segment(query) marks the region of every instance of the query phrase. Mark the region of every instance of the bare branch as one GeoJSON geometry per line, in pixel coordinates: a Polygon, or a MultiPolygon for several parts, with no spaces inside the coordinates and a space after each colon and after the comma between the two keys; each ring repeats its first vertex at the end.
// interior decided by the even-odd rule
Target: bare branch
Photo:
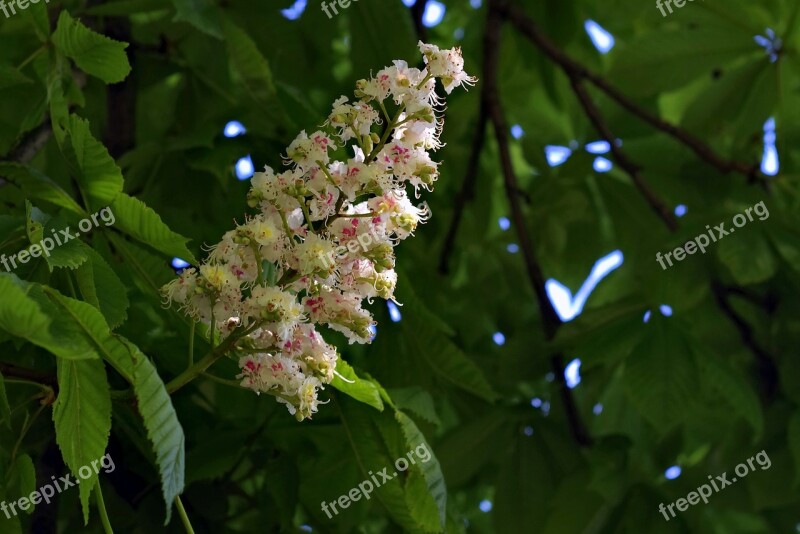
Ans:
{"type": "Polygon", "coordinates": [[[560,66],[571,79],[588,80],[629,112],[657,129],[666,133],[694,151],[696,155],[723,174],[734,172],[745,175],[750,183],[767,181],[761,173],[758,165],[751,165],[722,158],[710,147],[686,131],[668,122],[639,106],[600,76],[592,72],[571,58],[549,39],[521,9],[502,0],[498,6],[499,11],[522,33],[549,58],[560,66]]]}
{"type": "MultiPolygon", "coordinates": [[[[552,340],[562,323],[551,303],[546,293],[544,276],[535,254],[535,250],[528,233],[520,199],[519,190],[511,158],[508,141],[508,130],[501,103],[497,83],[497,68],[499,61],[499,43],[502,20],[501,14],[496,8],[495,0],[490,0],[484,47],[483,91],[488,113],[492,123],[499,150],[506,194],[510,205],[513,223],[520,243],[520,247],[525,262],[527,275],[536,295],[546,340],[552,340]]],[[[580,446],[589,446],[592,440],[581,418],[571,392],[566,383],[564,375],[563,356],[559,353],[553,353],[550,359],[552,368],[561,389],[561,394],[572,435],[580,446]]]]}

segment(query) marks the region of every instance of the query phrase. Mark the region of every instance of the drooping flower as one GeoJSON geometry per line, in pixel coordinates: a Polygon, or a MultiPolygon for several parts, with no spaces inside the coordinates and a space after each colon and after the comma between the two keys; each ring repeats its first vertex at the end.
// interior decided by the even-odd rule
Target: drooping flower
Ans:
{"type": "Polygon", "coordinates": [[[461,51],[419,43],[426,67],[420,70],[401,60],[356,83],[355,101],[343,95],[334,102],[322,129],[309,134],[303,131],[289,145],[283,162],[289,167],[278,174],[269,167],[253,175],[246,203],[258,212],[224,235],[198,270],[189,268],[162,289],[166,301],[177,303],[188,316],[209,326],[239,355],[241,387],[275,396],[299,421],[310,418],[319,410],[319,391],[334,380],[339,355],[316,328],[322,326],[343,333],[351,343],[370,343],[374,318],[362,303],[377,298],[393,300],[397,281],[394,247],[409,236],[431,216],[427,204],[414,205],[407,191],[410,185],[418,198],[421,190],[431,190],[439,175],[439,165],[428,153],[442,147],[442,101],[436,93],[436,79],[441,81],[448,95],[455,87],[474,84],[477,80],[465,73],[461,51]]]}

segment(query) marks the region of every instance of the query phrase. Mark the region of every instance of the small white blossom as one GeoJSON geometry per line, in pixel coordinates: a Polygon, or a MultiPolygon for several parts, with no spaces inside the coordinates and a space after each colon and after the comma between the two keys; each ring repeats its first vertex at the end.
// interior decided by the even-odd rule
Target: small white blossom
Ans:
{"type": "Polygon", "coordinates": [[[321,325],[344,334],[351,343],[370,343],[374,319],[362,302],[376,298],[393,300],[397,282],[394,247],[431,216],[426,204],[414,206],[405,190],[409,183],[419,197],[420,190],[431,190],[437,179],[439,163],[432,160],[429,151],[442,148],[442,102],[435,93],[437,78],[449,94],[455,87],[474,84],[476,80],[466,74],[460,49],[442,50],[433,45],[419,43],[426,67],[420,70],[400,60],[357,83],[354,101],[343,95],[334,102],[322,130],[299,134],[286,149],[286,170],[276,174],[270,166],[252,176],[246,204],[259,211],[222,236],[220,242],[210,247],[208,260],[197,269],[189,268],[162,289],[166,302],[179,304],[181,310],[225,339],[232,335],[236,350],[246,355],[239,360],[241,387],[272,395],[300,421],[311,418],[320,408],[319,392],[334,380],[339,355],[316,328],[321,325]],[[353,157],[332,157],[347,153],[353,157]]]}

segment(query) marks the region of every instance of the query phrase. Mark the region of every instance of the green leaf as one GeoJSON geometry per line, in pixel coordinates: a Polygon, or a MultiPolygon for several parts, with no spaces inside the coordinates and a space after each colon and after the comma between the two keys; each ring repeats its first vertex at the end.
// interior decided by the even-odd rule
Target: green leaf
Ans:
{"type": "Polygon", "coordinates": [[[718,67],[738,58],[744,53],[752,51],[752,38],[740,32],[733,32],[728,29],[706,27],[690,31],[674,32],[644,32],[640,38],[632,41],[615,52],[613,66],[608,77],[633,96],[647,96],[678,88],[718,67]]]}
{"type": "Polygon", "coordinates": [[[104,146],[92,136],[88,121],[73,114],[69,116],[68,125],[61,147],[63,153],[78,180],[81,190],[86,197],[89,209],[98,210],[113,202],[116,197],[121,193],[123,185],[123,179],[121,171],[104,146]]]}
{"type": "Polygon", "coordinates": [[[0,65],[0,90],[1,90],[18,85],[33,83],[30,79],[24,75],[17,69],[9,65],[0,65]]]}
{"type": "MultiPolygon", "coordinates": [[[[24,497],[28,497],[37,489],[36,482],[36,476],[34,464],[30,456],[26,454],[19,454],[11,465],[8,474],[8,482],[7,486],[10,490],[10,493],[24,497]]],[[[32,503],[25,512],[29,515],[33,513],[36,506],[32,503]]]]}
{"type": "Polygon", "coordinates": [[[533,439],[516,439],[512,450],[497,451],[501,463],[498,472],[493,513],[496,532],[526,532],[534,525],[543,527],[547,516],[549,502],[553,497],[553,490],[555,486],[555,476],[546,456],[540,438],[535,434],[533,439]]]}
{"type": "Polygon", "coordinates": [[[116,224],[119,229],[145,244],[171,257],[180,257],[193,264],[198,264],[193,255],[186,247],[188,239],[172,231],[162,220],[158,214],[139,200],[121,193],[112,204],[111,208],[116,217],[116,224]]]}
{"type": "Polygon", "coordinates": [[[170,522],[173,499],[183,492],[185,479],[185,437],[170,397],[163,382],[152,363],[139,352],[134,372],[134,388],[140,411],[150,440],[153,444],[162,484],[162,492],[165,502],[167,515],[165,524],[170,522]]]}
{"type": "Polygon", "coordinates": [[[241,80],[248,93],[254,102],[266,110],[274,109],[276,105],[276,91],[271,70],[267,61],[261,53],[253,40],[240,28],[231,21],[226,20],[224,26],[226,44],[231,64],[241,80]]]}
{"type": "Polygon", "coordinates": [[[44,225],[49,220],[49,216],[44,213],[39,209],[33,206],[28,199],[25,200],[26,212],[26,230],[30,243],[41,243],[43,236],[44,225]]]}
{"type": "Polygon", "coordinates": [[[52,289],[46,288],[47,295],[57,304],[62,315],[66,316],[103,358],[107,361],[130,383],[134,384],[135,354],[127,344],[121,341],[119,337],[113,334],[101,313],[94,307],[88,303],[67,297],[52,289]]]}
{"type": "Polygon", "coordinates": [[[188,23],[203,32],[219,39],[224,38],[220,21],[221,14],[212,0],[171,0],[176,10],[175,21],[183,21],[188,23]]]}
{"type": "Polygon", "coordinates": [[[788,221],[777,221],[768,227],[768,237],[782,259],[795,271],[800,273],[800,247],[798,243],[800,236],[800,232],[797,232],[796,219],[788,221]]]}
{"type": "Polygon", "coordinates": [[[139,289],[146,294],[157,295],[161,299],[160,291],[162,286],[174,278],[174,273],[162,259],[144,248],[124,239],[116,234],[110,233],[107,236],[132,272],[134,281],[139,289]]]}
{"type": "Polygon", "coordinates": [[[442,423],[436,411],[433,398],[429,392],[417,386],[405,388],[395,388],[387,390],[397,408],[413,412],[427,421],[437,426],[441,426],[442,423]]]}
{"type": "MultiPolygon", "coordinates": [[[[447,489],[440,465],[426,439],[413,420],[399,410],[395,414],[395,418],[400,425],[410,450],[414,450],[416,461],[415,465],[423,475],[426,489],[428,494],[424,500],[432,498],[437,507],[440,527],[444,527],[446,521],[447,499],[447,489]],[[422,449],[422,455],[416,452],[422,449]],[[428,457],[428,461],[423,461],[424,457],[428,457]]],[[[418,516],[413,512],[421,506],[419,502],[413,504],[409,502],[412,515],[418,516]]],[[[413,493],[408,491],[410,497],[413,493]]]]}
{"type": "Polygon", "coordinates": [[[3,161],[0,165],[0,175],[11,183],[22,189],[28,199],[47,202],[66,209],[81,216],[85,216],[85,212],[70,195],[48,177],[31,167],[3,161]]]}
{"type": "Polygon", "coordinates": [[[753,388],[743,376],[739,373],[726,361],[704,351],[697,359],[706,386],[714,389],[736,412],[747,420],[754,430],[754,442],[758,441],[763,431],[764,423],[761,404],[753,388]]]}
{"type": "MultiPolygon", "coordinates": [[[[744,285],[759,283],[771,278],[777,270],[777,263],[768,241],[763,232],[758,229],[745,226],[739,229],[737,233],[726,236],[719,243],[717,253],[721,262],[727,266],[737,283],[744,285]]],[[[730,225],[726,225],[726,229],[733,233],[734,228],[730,225]]]]}
{"type": "MultiPolygon", "coordinates": [[[[393,453],[388,450],[380,433],[370,417],[377,417],[397,427],[396,421],[385,412],[380,414],[370,410],[361,404],[338,395],[334,401],[339,405],[342,421],[360,470],[365,480],[369,478],[370,471],[378,472],[385,468],[389,474],[394,468],[394,462],[397,453],[393,453]]],[[[404,489],[396,480],[391,480],[376,488],[373,495],[382,503],[393,519],[407,531],[415,531],[419,528],[409,509],[404,489]]]]}
{"type": "MultiPolygon", "coordinates": [[[[105,454],[111,427],[111,399],[104,364],[100,361],[73,361],[59,359],[58,364],[58,374],[59,394],[53,408],[53,417],[56,433],[56,440],[60,448],[65,462],[76,477],[80,477],[79,472],[83,466],[91,466],[91,462],[102,458],[105,454]]],[[[90,476],[80,481],[80,499],[83,507],[84,523],[88,524],[90,494],[99,477],[93,468],[90,476]]]]}
{"type": "Polygon", "coordinates": [[[79,267],[75,272],[78,287],[84,300],[100,310],[112,330],[121,325],[127,318],[127,310],[130,304],[128,299],[126,286],[122,283],[114,271],[102,257],[93,250],[87,247],[86,252],[90,260],[79,267]]]}
{"type": "Polygon", "coordinates": [[[21,15],[33,29],[39,39],[42,43],[46,43],[50,36],[50,24],[47,7],[48,2],[39,2],[37,3],[30,3],[28,8],[22,11],[21,15]]]}
{"type": "Polygon", "coordinates": [[[435,326],[411,316],[408,320],[403,322],[410,347],[441,378],[464,390],[487,400],[492,403],[498,396],[486,379],[481,369],[454,344],[449,339],[439,332],[435,326]]]}
{"type": "Polygon", "coordinates": [[[350,5],[347,12],[351,27],[360,29],[352,33],[353,42],[351,47],[354,73],[356,77],[363,78],[369,75],[370,70],[377,70],[399,58],[416,58],[415,47],[417,40],[409,10],[397,2],[386,2],[382,3],[361,1],[350,5]]]}
{"type": "Polygon", "coordinates": [[[411,283],[411,278],[406,276],[404,272],[398,270],[398,278],[406,282],[397,285],[396,296],[403,307],[402,309],[412,315],[417,316],[426,323],[433,325],[439,331],[450,337],[455,336],[455,332],[450,325],[449,325],[436,314],[430,310],[418,296],[411,283]]]}
{"type": "Polygon", "coordinates": [[[625,374],[625,384],[627,393],[643,417],[651,422],[660,432],[665,433],[685,418],[699,386],[696,367],[692,357],[689,344],[684,340],[682,333],[672,326],[669,319],[654,313],[648,325],[649,333],[636,347],[626,363],[625,374]]]}
{"type": "Polygon", "coordinates": [[[337,362],[336,369],[337,374],[331,384],[334,388],[359,401],[369,405],[383,412],[384,405],[377,387],[371,380],[363,379],[359,378],[347,362],[339,358],[337,362]]]}
{"type": "Polygon", "coordinates": [[[98,358],[96,354],[75,329],[73,325],[57,312],[38,286],[24,282],[13,275],[0,273],[0,328],[15,336],[22,338],[62,358],[77,359],[98,358]]]}
{"type": "Polygon", "coordinates": [[[473,417],[453,429],[448,434],[443,440],[436,444],[445,477],[453,487],[461,487],[489,463],[495,461],[499,449],[503,447],[507,438],[504,429],[508,424],[508,415],[506,411],[495,410],[473,417]]]}
{"type": "Polygon", "coordinates": [[[89,259],[90,247],[77,238],[69,238],[62,233],[62,230],[67,231],[72,237],[75,231],[70,228],[62,221],[58,219],[51,219],[45,226],[44,235],[47,240],[42,245],[51,249],[44,256],[51,272],[57,268],[77,269],[89,259]]]}
{"type": "Polygon", "coordinates": [[[165,499],[168,523],[171,517],[172,502],[183,491],[185,476],[185,437],[170,397],[164,384],[150,360],[134,345],[123,337],[113,334],[98,310],[89,304],[62,295],[51,289],[49,293],[82,329],[85,335],[97,348],[100,353],[133,387],[138,407],[155,453],[162,484],[162,492],[165,499]]]}
{"type": "Polygon", "coordinates": [[[11,431],[11,412],[6,392],[5,386],[5,382],[2,374],[0,374],[0,422],[4,422],[7,428],[11,431]]]}
{"type": "Polygon", "coordinates": [[[131,70],[125,50],[129,44],[113,40],[89,29],[79,21],[72,18],[66,10],[62,10],[59,17],[56,30],[53,34],[52,39],[56,49],[76,62],[78,67],[108,84],[120,82],[125,79],[131,70]]]}

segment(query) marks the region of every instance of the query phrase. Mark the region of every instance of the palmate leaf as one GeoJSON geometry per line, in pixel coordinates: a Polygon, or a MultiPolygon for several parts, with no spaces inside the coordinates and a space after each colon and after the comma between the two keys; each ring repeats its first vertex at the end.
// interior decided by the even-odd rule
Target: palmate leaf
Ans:
{"type": "Polygon", "coordinates": [[[511,450],[498,451],[501,464],[499,470],[495,497],[494,518],[496,532],[538,532],[542,530],[547,514],[549,502],[553,497],[553,490],[556,485],[552,468],[544,454],[540,440],[534,436],[535,440],[518,437],[515,441],[511,450]]]}
{"type": "Polygon", "coordinates": [[[683,420],[688,412],[699,386],[696,367],[689,344],[684,338],[682,332],[670,324],[670,320],[655,313],[648,324],[649,330],[648,334],[634,350],[625,365],[625,385],[628,395],[644,418],[650,421],[660,432],[665,433],[683,420]]]}
{"type": "Polygon", "coordinates": [[[466,391],[492,402],[497,398],[497,394],[487,380],[482,371],[465,353],[448,338],[454,333],[449,326],[426,306],[411,287],[400,287],[397,293],[404,305],[406,319],[402,322],[404,334],[410,349],[419,360],[432,369],[437,376],[466,391]]]}
{"type": "MultiPolygon", "coordinates": [[[[746,226],[738,229],[737,233],[726,236],[721,240],[717,249],[717,253],[720,260],[730,271],[735,280],[740,284],[747,285],[762,282],[772,277],[777,270],[777,263],[765,234],[761,229],[746,226]]],[[[733,230],[732,225],[726,225],[729,231],[733,230]]]]}
{"type": "Polygon", "coordinates": [[[481,369],[444,335],[428,322],[424,322],[411,315],[409,319],[403,322],[408,342],[414,353],[430,367],[438,377],[466,391],[492,402],[497,398],[497,394],[486,379],[481,369]]]}
{"type": "Polygon", "coordinates": [[[378,410],[383,411],[384,405],[377,387],[371,380],[359,378],[351,367],[343,360],[339,357],[336,367],[336,371],[341,377],[337,375],[331,383],[332,386],[343,393],[378,410]]]}
{"type": "Polygon", "coordinates": [[[261,53],[253,40],[240,28],[227,19],[224,24],[225,40],[231,64],[240,78],[248,93],[255,103],[268,110],[276,107],[276,91],[271,70],[267,61],[261,53]]]}
{"type": "Polygon", "coordinates": [[[405,388],[394,388],[387,391],[390,396],[394,404],[398,409],[405,410],[412,412],[429,422],[440,427],[442,423],[436,411],[433,398],[429,392],[417,386],[405,388]]]}
{"type": "MultiPolygon", "coordinates": [[[[377,473],[385,467],[389,474],[394,468],[394,462],[398,453],[389,451],[383,441],[381,434],[372,421],[373,417],[389,420],[396,426],[392,418],[386,412],[379,414],[354,401],[340,395],[334,400],[340,408],[342,422],[364,479],[369,479],[369,471],[377,473]]],[[[410,511],[403,486],[395,479],[382,484],[373,493],[384,506],[393,520],[407,531],[415,531],[420,528],[410,511]]]]}
{"type": "Polygon", "coordinates": [[[176,10],[175,21],[184,21],[190,24],[202,32],[220,39],[224,38],[220,22],[220,12],[212,0],[171,0],[176,10]]]}
{"type": "Polygon", "coordinates": [[[422,491],[407,489],[407,500],[413,515],[418,516],[414,512],[418,508],[427,507],[431,499],[435,504],[435,508],[438,512],[438,516],[440,527],[444,527],[446,521],[447,501],[447,489],[439,462],[433,454],[433,450],[413,420],[401,411],[395,412],[395,418],[400,425],[410,452],[421,448],[431,455],[427,462],[423,462],[415,451],[416,463],[416,469],[412,468],[412,473],[419,472],[423,475],[422,491]]]}
{"type": "Polygon", "coordinates": [[[148,250],[110,232],[107,236],[114,247],[121,255],[125,264],[129,266],[131,271],[133,280],[139,290],[146,294],[160,295],[160,288],[174,278],[174,271],[170,269],[165,261],[148,250]]]}
{"type": "Polygon", "coordinates": [[[150,360],[134,345],[124,338],[112,333],[101,313],[90,304],[66,297],[50,289],[48,293],[80,327],[86,336],[97,347],[97,351],[132,385],[140,413],[155,453],[162,484],[162,492],[165,500],[167,515],[166,522],[170,521],[173,499],[183,491],[185,478],[185,437],[170,397],[164,384],[150,360]]]}
{"type": "Polygon", "coordinates": [[[75,231],[71,228],[63,221],[57,218],[49,220],[45,225],[43,235],[53,241],[55,245],[49,253],[43,255],[48,267],[51,272],[58,268],[67,268],[73,270],[77,269],[89,259],[89,253],[91,249],[82,241],[75,236],[75,231]],[[67,238],[62,232],[62,230],[66,231],[75,238],[67,238]]]}
{"type": "MultiPolygon", "coordinates": [[[[56,432],[56,439],[65,462],[76,477],[83,466],[91,466],[91,462],[102,458],[105,453],[111,428],[111,404],[110,393],[104,366],[101,361],[78,361],[58,359],[58,374],[59,394],[53,409],[53,416],[56,432]]],[[[88,501],[98,477],[96,472],[91,468],[91,476],[80,481],[80,499],[83,507],[84,521],[88,524],[89,511],[88,501]]]]}
{"type": "Polygon", "coordinates": [[[186,247],[188,239],[174,232],[165,224],[157,213],[139,200],[123,193],[118,196],[111,206],[111,210],[115,214],[117,227],[126,233],[143,243],[171,257],[180,257],[191,263],[196,264],[197,262],[193,255],[186,247]]]}
{"type": "Polygon", "coordinates": [[[74,174],[89,205],[89,209],[98,210],[110,204],[122,190],[123,184],[122,172],[104,146],[92,136],[90,129],[89,122],[73,114],[62,124],[54,119],[54,129],[57,140],[61,137],[60,147],[74,174]]]}
{"type": "Polygon", "coordinates": [[[119,82],[125,79],[131,70],[125,51],[128,44],[113,40],[89,29],[79,21],[72,18],[65,10],[61,10],[56,29],[52,37],[53,42],[57,50],[74,61],[79,68],[109,84],[119,82]]]}
{"type": "Polygon", "coordinates": [[[702,374],[703,384],[717,391],[733,408],[739,414],[751,425],[754,431],[753,442],[757,442],[762,434],[764,423],[761,404],[756,393],[746,379],[725,360],[703,350],[702,352],[698,351],[698,366],[702,374]]]}
{"type": "Polygon", "coordinates": [[[89,260],[79,267],[75,273],[78,287],[85,301],[101,311],[111,329],[115,329],[127,319],[127,310],[130,305],[127,294],[127,289],[107,262],[95,251],[87,247],[86,251],[89,260]]]}
{"type": "Polygon", "coordinates": [[[744,54],[752,51],[752,38],[744,33],[715,28],[703,28],[687,32],[647,32],[627,46],[621,46],[614,58],[614,62],[609,77],[634,96],[646,96],[677,88],[721,65],[734,60],[744,54]],[[703,54],[698,54],[697,50],[703,50],[703,54]]]}
{"type": "Polygon", "coordinates": [[[153,444],[162,484],[162,493],[165,500],[167,515],[165,524],[170,522],[173,499],[183,492],[185,481],[185,437],[170,397],[163,382],[152,363],[139,352],[134,371],[134,389],[142,417],[150,440],[153,444]]]}
{"type": "Polygon", "coordinates": [[[33,168],[14,163],[4,162],[0,164],[0,176],[21,189],[28,199],[47,202],[67,209],[81,216],[85,215],[84,211],[67,192],[45,175],[33,168]]]}
{"type": "Polygon", "coordinates": [[[74,324],[57,311],[38,285],[29,284],[10,274],[0,274],[0,328],[12,335],[19,337],[47,350],[58,357],[68,359],[87,359],[98,358],[97,354],[76,329],[74,324]]]}

